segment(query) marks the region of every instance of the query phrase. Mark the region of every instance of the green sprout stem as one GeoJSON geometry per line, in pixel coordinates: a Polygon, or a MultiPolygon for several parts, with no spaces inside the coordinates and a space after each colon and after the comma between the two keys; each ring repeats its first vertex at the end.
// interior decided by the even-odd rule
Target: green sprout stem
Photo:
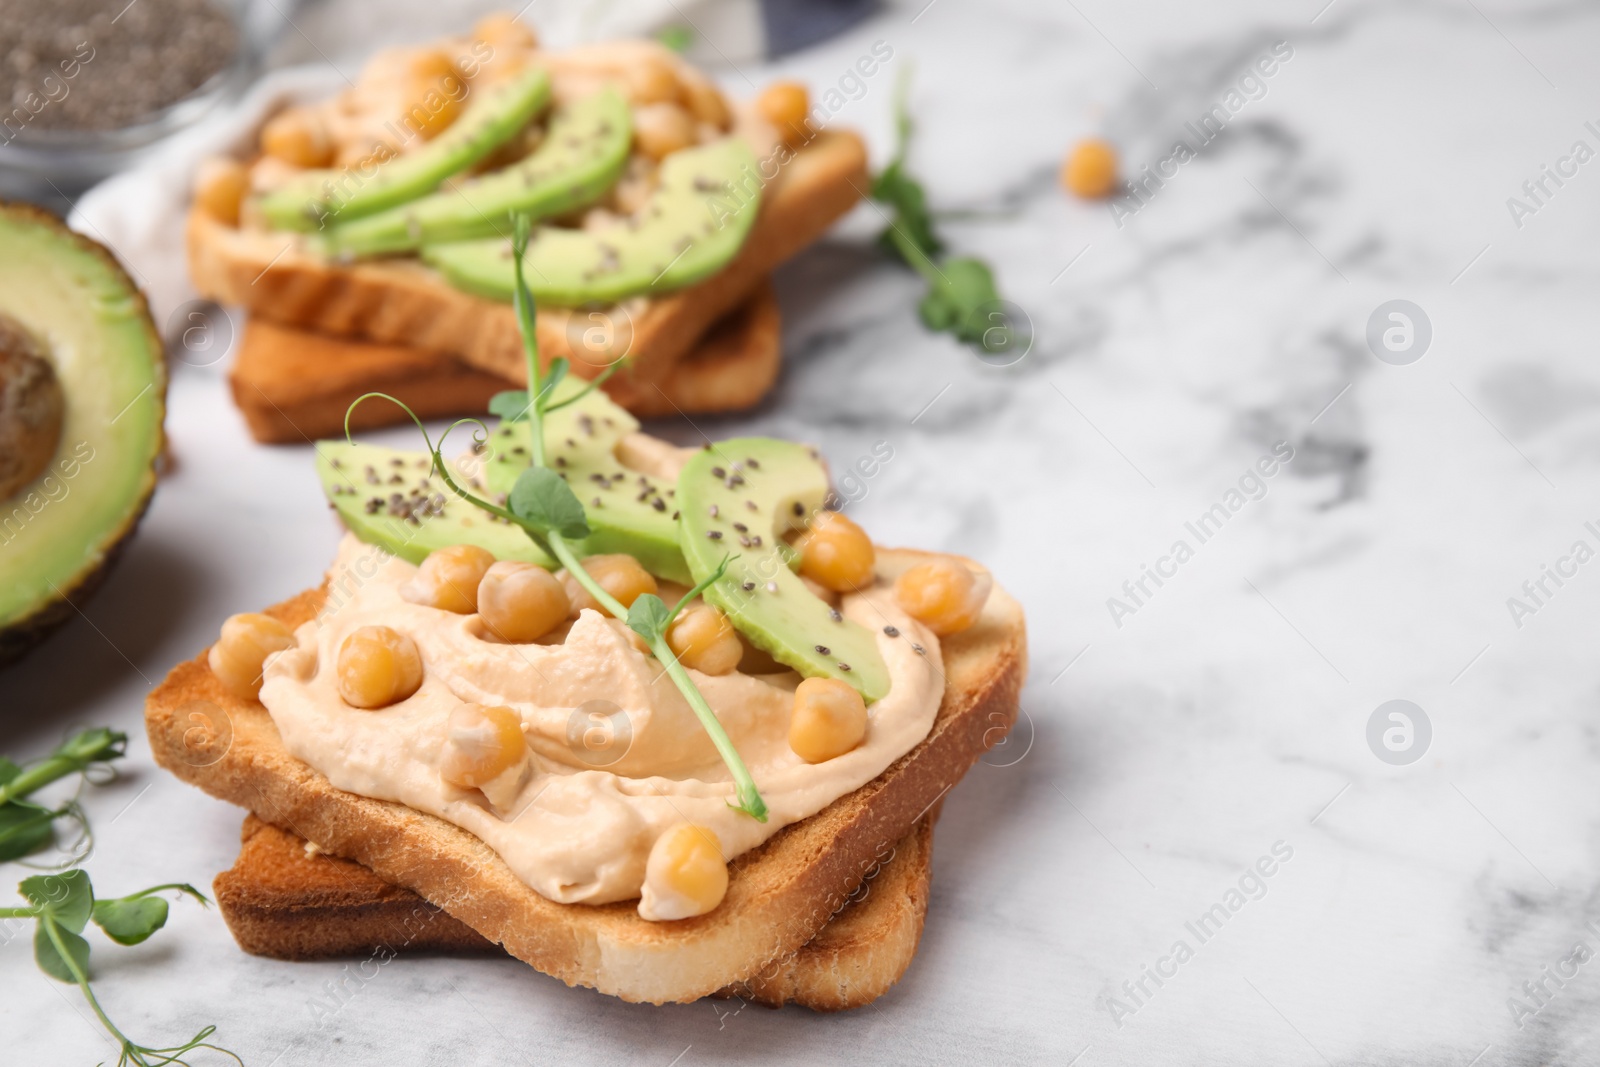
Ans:
{"type": "Polygon", "coordinates": [[[890,239],[906,260],[930,285],[937,286],[945,283],[945,278],[924,250],[897,225],[891,225],[888,231],[890,239]]]}
{"type": "MultiPolygon", "coordinates": [[[[668,617],[668,622],[649,640],[650,649],[694,712],[732,775],[740,803],[733,806],[761,822],[766,820],[767,808],[748,768],[723,727],[665,639],[666,627],[685,604],[681,600],[668,617]]],[[[532,295],[524,280],[523,258],[529,234],[529,220],[524,214],[516,217],[513,250],[515,280],[514,303],[524,348],[530,409],[528,415],[531,456],[534,466],[546,466],[543,426],[547,397],[543,395],[536,328],[536,312],[532,295]]],[[[616,618],[626,620],[629,609],[603,589],[581,564],[578,557],[559,530],[545,534],[551,552],[583,588],[616,618]]]]}
{"type": "MultiPolygon", "coordinates": [[[[153,1048],[140,1045],[121,1031],[106,1013],[93,991],[88,974],[69,946],[61,926],[49,904],[0,908],[0,918],[37,919],[42,931],[104,1029],[115,1039],[120,1051],[118,1065],[134,1064],[138,1067],[166,1067],[173,1064],[185,1064],[184,1054],[203,1048],[226,1055],[242,1065],[242,1061],[236,1054],[205,1041],[215,1030],[215,1026],[206,1026],[184,1044],[167,1048],[153,1048]]],[[[208,899],[191,885],[173,883],[152,887],[117,899],[123,901],[137,900],[169,889],[183,892],[205,903],[208,899]]]]}
{"type": "MultiPolygon", "coordinates": [[[[200,1048],[206,1048],[229,1056],[242,1065],[242,1060],[235,1054],[205,1041],[215,1030],[214,1026],[205,1027],[183,1045],[165,1049],[150,1048],[138,1044],[121,1032],[106,1014],[93,992],[87,975],[78,964],[60,935],[60,929],[54,918],[41,915],[40,920],[47,935],[61,959],[72,975],[83,996],[104,1028],[115,1038],[120,1048],[119,1064],[133,1063],[142,1067],[164,1067],[185,1062],[180,1057],[185,1053],[200,1048]]],[[[16,911],[27,909],[6,909],[16,911]]]]}
{"type": "MultiPolygon", "coordinates": [[[[446,429],[435,445],[419,417],[401,400],[383,392],[371,392],[358,397],[346,412],[346,437],[350,437],[349,415],[362,402],[371,398],[385,399],[401,407],[418,427],[433,461],[433,469],[452,493],[480,510],[523,528],[555,558],[580,585],[615,618],[627,622],[629,609],[609,593],[585,569],[575,548],[560,531],[542,529],[507,509],[476,496],[457,482],[443,456],[444,442],[450,431],[466,422],[487,430],[479,419],[461,419],[446,429]]],[[[650,650],[695,713],[733,777],[739,803],[731,806],[764,823],[768,810],[750,772],[724,728],[664,637],[674,617],[707,585],[721,575],[720,570],[670,609],[658,632],[646,638],[650,650]]],[[[532,466],[547,467],[543,427],[543,416],[575,401],[600,384],[615,370],[616,364],[587,384],[579,395],[551,404],[553,389],[542,381],[539,365],[534,304],[523,278],[522,254],[527,244],[528,220],[519,215],[513,249],[517,283],[514,302],[526,358],[528,405],[525,412],[529,425],[532,466]]],[[[553,380],[564,373],[564,369],[550,375],[553,380]]]]}
{"type": "Polygon", "coordinates": [[[0,805],[25,797],[43,786],[72,774],[86,770],[91,763],[121,757],[127,739],[125,734],[104,728],[96,728],[83,731],[67,740],[50,755],[26,767],[14,777],[0,786],[0,805]]]}

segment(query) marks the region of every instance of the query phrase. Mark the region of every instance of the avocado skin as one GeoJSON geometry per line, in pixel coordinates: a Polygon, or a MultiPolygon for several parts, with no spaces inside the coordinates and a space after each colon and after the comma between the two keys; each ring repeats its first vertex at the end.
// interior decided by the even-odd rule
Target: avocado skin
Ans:
{"type": "Polygon", "coordinates": [[[414,251],[424,244],[468,240],[510,233],[513,213],[527,213],[534,222],[592,203],[615,184],[627,162],[632,138],[631,114],[619,92],[608,87],[554,113],[544,142],[527,158],[498,171],[464,181],[460,187],[439,191],[399,206],[334,226],[322,241],[325,253],[360,257],[414,251]]]}
{"type": "Polygon", "coordinates": [[[310,171],[260,198],[261,211],[272,225],[283,230],[310,231],[324,228],[331,213],[340,221],[352,220],[411,201],[431,192],[447,178],[467,168],[512,137],[547,106],[552,92],[547,72],[534,67],[519,78],[484,91],[490,97],[470,103],[465,113],[432,141],[411,155],[398,155],[380,164],[374,174],[361,180],[343,203],[337,203],[338,184],[358,175],[355,167],[310,171]]]}
{"type": "MultiPolygon", "coordinates": [[[[161,458],[166,446],[164,427],[167,381],[163,344],[149,312],[148,300],[107,247],[68,228],[58,216],[33,205],[0,200],[0,227],[32,224],[51,231],[77,252],[94,256],[120,281],[134,305],[154,359],[153,368],[155,383],[145,401],[156,406],[158,429],[150,456],[139,465],[141,483],[135,504],[101,541],[99,560],[56,583],[57,590],[24,613],[0,624],[0,668],[19,659],[79,611],[79,602],[89,599],[107,578],[145,515],[155,488],[161,458]]],[[[6,573],[4,554],[0,551],[0,581],[6,573]]],[[[44,521],[45,509],[35,521],[44,521]]]]}
{"type": "MultiPolygon", "coordinates": [[[[722,269],[740,250],[758,213],[760,179],[754,154],[741,138],[733,137],[670,154],[662,164],[658,189],[641,211],[609,228],[595,232],[546,226],[535,229],[524,256],[525,280],[538,303],[567,307],[613,303],[632,295],[670,291],[690,285],[722,269]]],[[[487,298],[510,303],[515,291],[515,266],[508,240],[491,239],[422,245],[420,256],[454,287],[487,298]]]]}
{"type": "Polygon", "coordinates": [[[92,597],[109,575],[136,531],[148,508],[152,493],[146,492],[136,513],[132,514],[114,540],[105,550],[99,563],[83,572],[72,587],[62,587],[60,597],[53,596],[32,613],[13,622],[0,629],[0,668],[21,658],[59,627],[78,613],[78,605],[92,597]]]}
{"type": "Polygon", "coordinates": [[[782,538],[789,531],[804,528],[807,518],[822,508],[829,489],[826,473],[813,452],[792,442],[760,437],[728,439],[696,453],[680,472],[676,495],[681,506],[680,537],[684,554],[696,583],[709,577],[725,557],[731,557],[725,576],[706,588],[702,599],[720,609],[749,641],[804,676],[836,678],[856,688],[869,703],[886,696],[891,683],[873,632],[853,621],[839,617],[788,568],[792,552],[782,538]]]}

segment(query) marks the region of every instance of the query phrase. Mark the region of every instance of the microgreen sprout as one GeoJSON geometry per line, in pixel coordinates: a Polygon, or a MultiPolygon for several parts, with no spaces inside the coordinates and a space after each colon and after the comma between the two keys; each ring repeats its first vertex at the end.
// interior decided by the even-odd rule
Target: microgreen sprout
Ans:
{"type": "Polygon", "coordinates": [[[993,354],[1010,347],[1018,338],[999,309],[1001,301],[989,266],[975,257],[942,258],[943,244],[933,230],[933,217],[926,204],[926,194],[921,184],[909,174],[906,162],[913,126],[908,107],[909,67],[896,87],[895,104],[896,151],[888,166],[875,177],[870,195],[894,210],[891,222],[879,239],[885,249],[902,259],[925,279],[929,289],[918,309],[925,325],[933,330],[951,332],[959,339],[993,354]]]}
{"type": "MultiPolygon", "coordinates": [[[[739,803],[730,806],[765,823],[768,810],[748,769],[719,720],[673,652],[666,636],[677,615],[706,588],[723,576],[731,559],[726,557],[713,572],[670,609],[657,595],[645,594],[626,607],[599,584],[582,565],[573,543],[590,535],[585,508],[566,481],[545,462],[544,417],[576,401],[602,383],[618,367],[616,363],[574,395],[555,401],[555,390],[571,368],[566,358],[556,358],[541,374],[533,297],[524,277],[523,258],[529,238],[529,218],[520,214],[515,220],[513,251],[516,284],[514,304],[525,354],[528,388],[496,394],[488,409],[509,423],[528,423],[531,465],[520,473],[502,508],[473,494],[458,483],[443,455],[444,438],[457,426],[471,423],[483,433],[474,441],[486,440],[487,428],[477,419],[459,419],[433,444],[419,418],[404,403],[385,393],[368,393],[357,399],[349,409],[371,397],[391,400],[406,411],[421,430],[437,474],[454,494],[484,511],[519,526],[611,615],[626,622],[645,642],[696,715],[732,775],[739,803]]],[[[349,437],[349,413],[345,433],[349,437]]]]}
{"type": "Polygon", "coordinates": [[[19,884],[18,892],[29,904],[0,909],[0,919],[32,919],[37,921],[34,940],[35,961],[48,976],[77,986],[100,1022],[121,1048],[117,1066],[158,1067],[187,1064],[186,1055],[199,1049],[210,1049],[243,1064],[238,1055],[206,1041],[216,1029],[208,1024],[182,1045],[160,1048],[142,1046],[122,1033],[106,1014],[89,985],[89,942],[81,935],[91,920],[113,941],[122,945],[139,945],[165,924],[169,909],[167,901],[156,894],[172,890],[190,896],[206,905],[207,897],[188,884],[159,885],[120,898],[96,899],[88,874],[79,868],[58,874],[32,876],[19,884]]]}
{"type": "Polygon", "coordinates": [[[69,799],[56,809],[25,799],[50,783],[73,774],[82,774],[87,781],[91,767],[103,768],[125,753],[127,734],[101,727],[83,730],[66,740],[49,755],[23,766],[0,756],[0,862],[19,859],[44,847],[53,839],[55,819],[76,818],[88,840],[88,826],[76,798],[69,799]]]}

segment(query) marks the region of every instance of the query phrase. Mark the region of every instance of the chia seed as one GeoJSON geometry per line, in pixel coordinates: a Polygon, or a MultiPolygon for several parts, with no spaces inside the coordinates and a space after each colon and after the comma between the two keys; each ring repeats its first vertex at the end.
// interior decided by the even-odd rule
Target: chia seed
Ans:
{"type": "Polygon", "coordinates": [[[0,50],[0,115],[11,116],[15,108],[37,129],[110,130],[131,126],[190,95],[229,64],[241,44],[233,22],[213,0],[141,0],[126,7],[89,0],[0,0],[0,25],[5,27],[5,48],[0,50]]]}

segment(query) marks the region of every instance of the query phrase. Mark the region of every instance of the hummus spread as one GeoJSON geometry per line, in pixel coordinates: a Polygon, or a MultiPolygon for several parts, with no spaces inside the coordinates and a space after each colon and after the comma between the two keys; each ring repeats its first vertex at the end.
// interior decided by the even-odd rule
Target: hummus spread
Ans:
{"type": "Polygon", "coordinates": [[[320,616],[297,630],[295,646],[269,659],[260,696],[290,752],[346,791],[406,805],[454,823],[486,842],[521,880],[545,897],[562,902],[606,903],[640,896],[651,846],[669,826],[688,821],[714,830],[729,860],[873,779],[927,735],[944,693],[938,639],[899,608],[888,582],[843,598],[840,611],[874,632],[893,684],[887,697],[870,706],[867,736],[855,750],[817,765],[806,764],[788,747],[787,736],[797,673],[711,675],[688,671],[747,764],[770,812],[764,824],[728,806],[735,795],[730,776],[692,710],[653,658],[639,651],[625,625],[590,609],[543,642],[517,645],[494,642],[476,615],[462,615],[408,602],[400,593],[418,568],[347,534],[329,576],[329,599],[320,616]],[[441,779],[439,768],[450,712],[461,702],[510,706],[522,716],[532,770],[494,805],[479,791],[455,787],[441,779]],[[337,692],[335,663],[343,639],[360,626],[387,625],[414,639],[424,663],[424,681],[414,696],[379,711],[346,705],[337,692]]]}

